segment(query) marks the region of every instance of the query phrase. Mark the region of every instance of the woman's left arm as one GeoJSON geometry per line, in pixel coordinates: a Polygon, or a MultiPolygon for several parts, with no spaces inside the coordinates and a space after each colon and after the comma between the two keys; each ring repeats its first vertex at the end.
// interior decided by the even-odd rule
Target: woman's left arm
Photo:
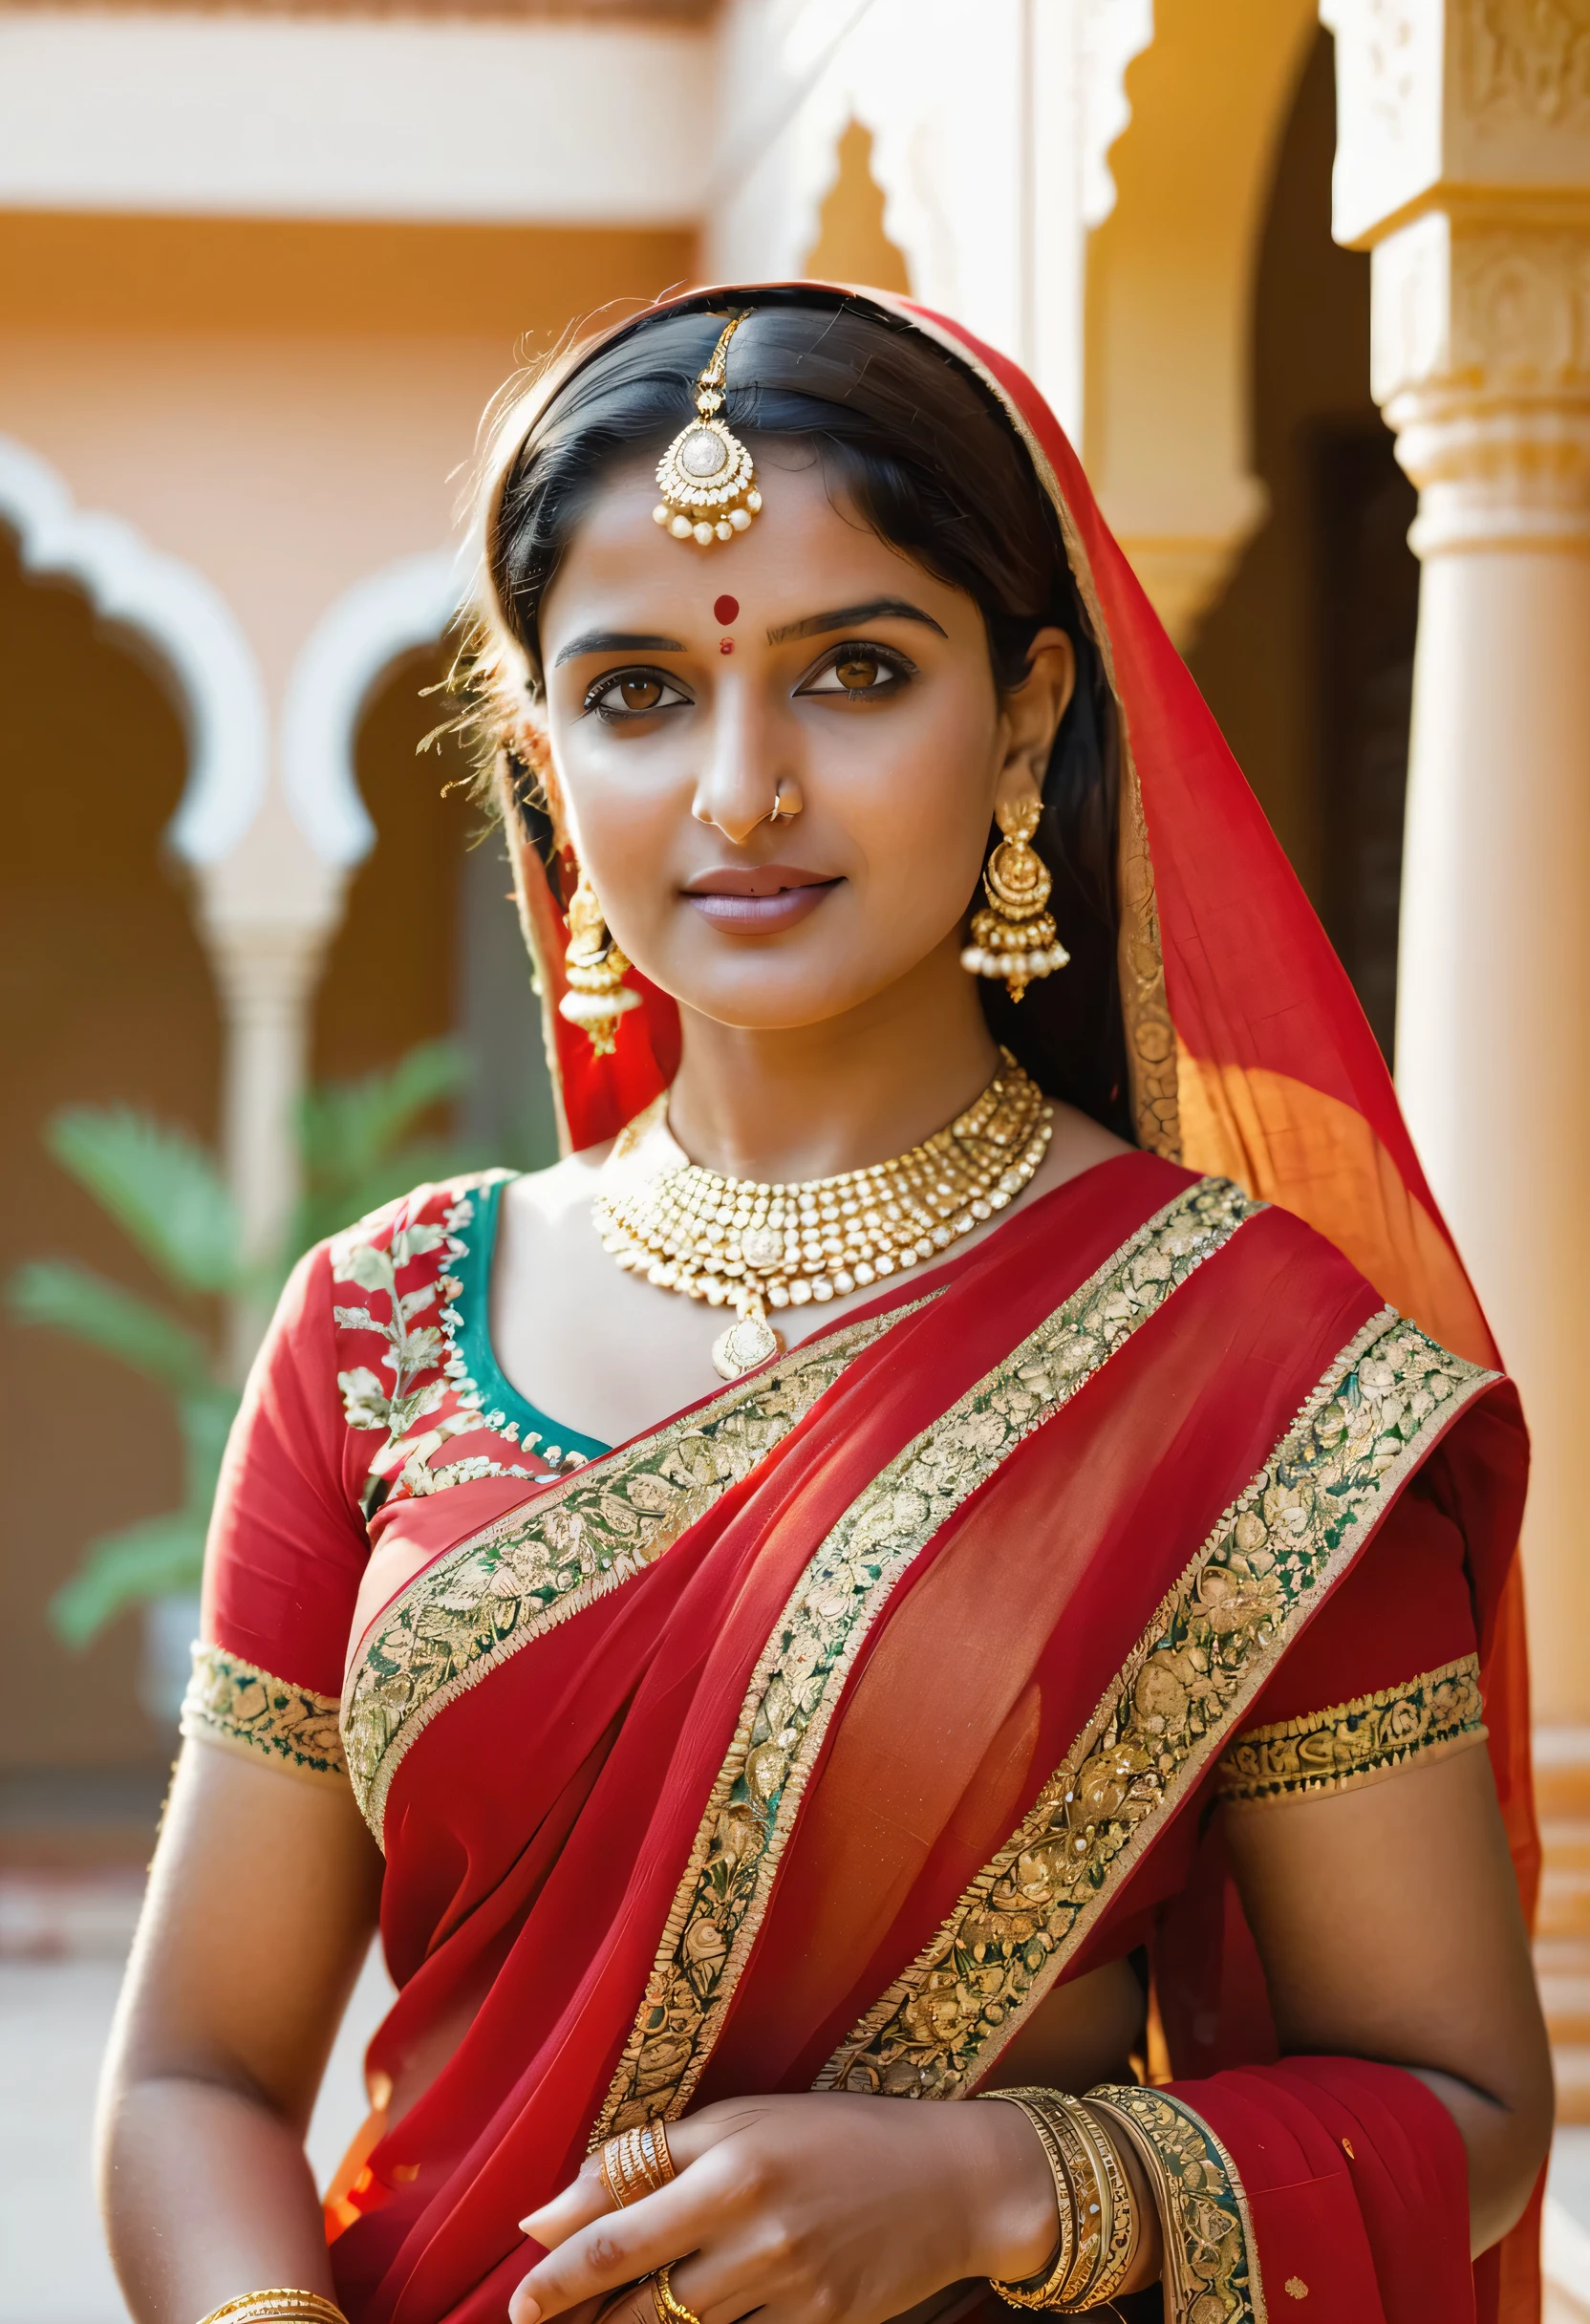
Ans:
{"type": "Polygon", "coordinates": [[[1522,2215],[1549,2144],[1554,2113],[1551,2063],[1517,1894],[1487,1753],[1473,1746],[1358,1789],[1224,1808],[1229,1852],[1245,1911],[1262,1960],[1282,2055],[1339,2055],[1404,2067],[1424,2081],[1452,2114],[1468,2151],[1472,2251],[1494,2244],[1522,2215]]]}

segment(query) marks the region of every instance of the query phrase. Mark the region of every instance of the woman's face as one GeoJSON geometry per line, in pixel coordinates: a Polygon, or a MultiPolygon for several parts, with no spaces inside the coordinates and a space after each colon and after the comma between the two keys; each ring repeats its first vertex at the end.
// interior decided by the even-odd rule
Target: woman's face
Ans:
{"type": "Polygon", "coordinates": [[[821,463],[782,443],[757,448],[764,510],[747,534],[707,549],[676,541],[651,520],[656,493],[649,461],[616,469],[580,526],[541,610],[553,782],[574,845],[623,951],[683,1005],[726,1024],[766,1030],[815,1023],[859,1006],[960,941],[996,803],[1036,791],[1075,676],[1070,642],[1058,629],[1040,633],[1030,678],[1001,704],[978,606],[883,542],[827,495],[821,463]]]}

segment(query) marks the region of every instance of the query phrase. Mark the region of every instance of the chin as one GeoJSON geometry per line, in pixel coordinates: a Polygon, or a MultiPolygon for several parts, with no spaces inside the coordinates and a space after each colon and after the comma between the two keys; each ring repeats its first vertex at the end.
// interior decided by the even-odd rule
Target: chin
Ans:
{"type": "Polygon", "coordinates": [[[834,1020],[860,1006],[897,979],[901,970],[882,975],[874,980],[849,976],[839,982],[833,978],[831,961],[809,963],[809,974],[791,973],[788,966],[746,962],[706,977],[681,978],[677,982],[662,979],[682,1008],[734,1029],[761,1033],[793,1030],[834,1020]]]}

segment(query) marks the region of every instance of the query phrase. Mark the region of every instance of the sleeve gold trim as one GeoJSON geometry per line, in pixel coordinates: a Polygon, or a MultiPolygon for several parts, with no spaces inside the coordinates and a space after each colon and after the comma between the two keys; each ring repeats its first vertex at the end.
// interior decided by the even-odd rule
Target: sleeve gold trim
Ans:
{"type": "Polygon", "coordinates": [[[1237,1736],[1219,1763],[1219,1796],[1223,1803],[1246,1805],[1358,1788],[1391,1775],[1415,1759],[1440,1755],[1485,1739],[1477,1657],[1470,1655],[1395,1686],[1287,1722],[1253,1728],[1237,1736]]]}
{"type": "Polygon", "coordinates": [[[289,1773],[314,1780],[344,1781],[349,1775],[338,1726],[338,1702],[277,1677],[212,1645],[194,1644],[192,1674],[182,1709],[180,1729],[184,1737],[213,1743],[261,1758],[289,1773]]]}

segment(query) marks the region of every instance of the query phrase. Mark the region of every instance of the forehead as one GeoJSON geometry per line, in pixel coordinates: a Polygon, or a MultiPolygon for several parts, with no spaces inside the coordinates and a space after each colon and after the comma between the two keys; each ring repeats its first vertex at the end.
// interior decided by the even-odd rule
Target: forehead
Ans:
{"type": "Polygon", "coordinates": [[[981,617],[973,600],[877,536],[828,484],[820,458],[787,442],[752,441],[763,509],[747,532],[706,549],[673,539],[651,516],[657,498],[654,454],[624,460],[605,475],[570,541],[541,607],[542,653],[550,663],[560,641],[598,613],[619,627],[681,630],[710,621],[715,602],[726,592],[738,599],[742,622],[770,629],[825,608],[888,594],[904,596],[933,614],[950,634],[981,641],[981,617]]]}

